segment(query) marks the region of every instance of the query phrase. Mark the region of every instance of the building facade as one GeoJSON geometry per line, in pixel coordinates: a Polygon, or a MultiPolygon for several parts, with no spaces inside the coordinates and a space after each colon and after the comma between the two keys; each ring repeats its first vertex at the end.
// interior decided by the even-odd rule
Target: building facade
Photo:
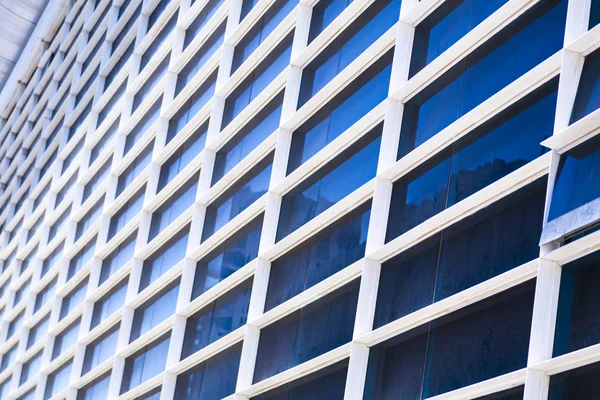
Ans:
{"type": "Polygon", "coordinates": [[[269,399],[349,400],[486,399],[600,399],[600,186],[600,0],[52,0],[15,71],[0,94],[0,399],[269,399]]]}

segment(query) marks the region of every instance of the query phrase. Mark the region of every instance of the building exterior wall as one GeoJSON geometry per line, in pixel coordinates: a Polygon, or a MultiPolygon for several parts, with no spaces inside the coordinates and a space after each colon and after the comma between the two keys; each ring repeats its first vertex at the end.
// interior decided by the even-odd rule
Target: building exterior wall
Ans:
{"type": "Polygon", "coordinates": [[[0,132],[0,399],[424,399],[594,399],[594,383],[600,376],[599,298],[595,293],[597,257],[600,252],[597,201],[600,196],[600,148],[597,135],[600,124],[600,0],[78,0],[52,3],[47,12],[56,16],[21,81],[8,85],[0,132]]]}

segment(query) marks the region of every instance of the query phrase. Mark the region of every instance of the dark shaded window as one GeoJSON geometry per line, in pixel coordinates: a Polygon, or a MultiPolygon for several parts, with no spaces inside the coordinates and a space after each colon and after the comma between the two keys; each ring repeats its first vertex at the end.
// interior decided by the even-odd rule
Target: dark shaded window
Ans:
{"type": "Polygon", "coordinates": [[[263,219],[263,215],[261,214],[218,246],[210,253],[204,257],[197,263],[192,292],[192,300],[211,288],[253,260],[257,257],[262,226],[263,219]]]}
{"type": "Polygon", "coordinates": [[[154,143],[153,139],[142,151],[130,164],[121,174],[118,179],[117,183],[116,196],[119,196],[141,173],[151,162],[154,143]]]}
{"type": "Polygon", "coordinates": [[[176,26],[179,10],[176,10],[168,21],[166,22],[152,42],[144,52],[141,57],[140,66],[139,70],[142,71],[148,64],[152,57],[158,50],[169,36],[176,26]]]}
{"type": "Polygon", "coordinates": [[[44,395],[44,400],[46,400],[52,397],[67,387],[70,380],[71,371],[72,369],[73,360],[72,358],[56,370],[48,375],[46,382],[45,390],[44,395]]]}
{"type": "Polygon", "coordinates": [[[600,1],[598,0],[591,0],[590,20],[589,25],[589,29],[591,29],[597,25],[600,24],[600,1]]]}
{"type": "Polygon", "coordinates": [[[533,184],[499,201],[437,234],[382,264],[374,327],[379,327],[429,305],[535,259],[539,256],[538,238],[542,228],[545,201],[546,179],[541,179],[533,184]]]}
{"type": "Polygon", "coordinates": [[[246,324],[253,279],[251,278],[234,288],[187,319],[186,324],[185,333],[181,358],[183,359],[241,327],[246,324]]]}
{"type": "Polygon", "coordinates": [[[132,330],[129,340],[130,343],[141,336],[146,333],[169,317],[174,315],[176,307],[179,290],[179,278],[136,309],[134,313],[132,330]]]}
{"type": "Polygon", "coordinates": [[[170,339],[170,332],[163,336],[136,353],[126,358],[120,392],[122,394],[138,386],[149,379],[163,372],[165,368],[170,339]]]}
{"type": "Polygon", "coordinates": [[[530,281],[400,335],[370,349],[365,396],[374,400],[394,398],[413,400],[435,396],[524,368],[527,362],[535,286],[535,281],[530,281]]]}
{"type": "Polygon", "coordinates": [[[204,123],[177,149],[165,163],[161,166],[157,191],[161,190],[174,178],[205,148],[206,136],[208,128],[208,123],[204,123]]]}
{"type": "Polygon", "coordinates": [[[155,237],[193,205],[196,198],[199,174],[195,174],[162,205],[152,214],[149,235],[149,240],[151,240],[155,237]]]}
{"type": "Polygon", "coordinates": [[[125,303],[128,284],[128,278],[126,278],[112,288],[110,290],[94,303],[90,329],[94,328],[113,314],[118,309],[122,307],[125,303]]]}
{"type": "Polygon", "coordinates": [[[258,382],[317,357],[351,341],[353,332],[360,280],[355,280],[330,294],[271,324],[261,330],[253,382],[258,382]]]}
{"type": "Polygon", "coordinates": [[[110,371],[103,375],[93,380],[85,386],[78,390],[76,400],[91,400],[107,398],[108,393],[111,374],[110,371]]]}
{"type": "Polygon", "coordinates": [[[404,108],[398,155],[398,159],[401,158],[514,81],[562,48],[563,44],[567,5],[565,0],[554,0],[538,3],[478,48],[406,103],[404,108]]]}
{"type": "Polygon", "coordinates": [[[152,126],[159,119],[162,102],[162,94],[152,105],[131,130],[131,131],[126,134],[125,145],[123,156],[125,156],[152,126]]]}
{"type": "Polygon", "coordinates": [[[135,231],[118,245],[116,249],[105,258],[102,263],[99,281],[99,286],[133,257],[135,249],[137,231],[135,231]]]}
{"type": "Polygon", "coordinates": [[[226,350],[219,353],[189,370],[179,375],[176,382],[174,398],[179,399],[190,399],[194,398],[203,399],[221,399],[233,394],[235,391],[241,355],[242,345],[243,344],[239,343],[226,350]]]}
{"type": "Polygon", "coordinates": [[[539,144],[553,133],[557,94],[558,79],[555,79],[516,103],[463,137],[394,183],[386,236],[386,242],[399,236],[444,210],[539,157],[548,150],[539,144]]]}
{"type": "Polygon", "coordinates": [[[345,10],[352,1],[353,0],[321,0],[313,7],[309,33],[309,43],[313,41],[327,26],[345,10]]]}
{"type": "Polygon", "coordinates": [[[97,339],[86,346],[82,372],[83,375],[90,371],[112,356],[116,353],[118,334],[119,336],[119,324],[118,324],[105,332],[97,339]]]}
{"type": "Polygon", "coordinates": [[[323,212],[375,177],[380,147],[382,123],[379,125],[319,170],[283,196],[277,232],[277,240],[279,241],[323,212]]]}
{"type": "Polygon", "coordinates": [[[169,66],[170,58],[170,53],[168,53],[162,61],[150,75],[146,78],[145,78],[144,82],[134,96],[133,101],[132,109],[131,113],[133,114],[142,103],[144,100],[159,82],[167,72],[169,66]]]}
{"type": "Polygon", "coordinates": [[[600,397],[600,387],[598,384],[600,377],[600,363],[596,363],[575,369],[556,375],[550,377],[550,381],[549,400],[592,400],[600,397]]]}
{"type": "Polygon", "coordinates": [[[152,254],[149,258],[144,261],[143,265],[142,274],[139,291],[142,291],[164,273],[174,266],[184,258],[186,251],[188,240],[189,224],[171,238],[160,248],[152,254]]]}
{"type": "Polygon", "coordinates": [[[600,108],[600,50],[596,50],[585,58],[584,67],[580,79],[570,123],[576,122],[599,108],[600,108]]]}
{"type": "Polygon", "coordinates": [[[265,309],[267,311],[288,300],[364,257],[371,207],[371,202],[369,201],[334,223],[290,252],[272,262],[269,277],[269,281],[265,309]]]}
{"type": "Polygon", "coordinates": [[[142,186],[124,205],[120,210],[111,217],[108,232],[108,240],[112,239],[115,235],[129,223],[141,210],[144,202],[145,186],[142,186]]]}
{"type": "MultiPolygon", "coordinates": [[[[224,2],[224,0],[209,0],[191,24],[190,24],[185,33],[184,42],[184,49],[193,41],[196,36],[217,11],[224,2]]],[[[195,1],[191,1],[192,4],[195,1]]]]}
{"type": "Polygon", "coordinates": [[[54,344],[52,354],[52,360],[56,359],[62,353],[73,345],[74,345],[78,336],[80,325],[80,319],[78,319],[63,330],[60,334],[56,336],[54,340],[54,344]]]}

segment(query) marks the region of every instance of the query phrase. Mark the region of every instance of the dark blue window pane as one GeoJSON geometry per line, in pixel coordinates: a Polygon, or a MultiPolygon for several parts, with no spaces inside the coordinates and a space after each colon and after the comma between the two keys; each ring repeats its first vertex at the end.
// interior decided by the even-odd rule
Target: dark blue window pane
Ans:
{"type": "Polygon", "coordinates": [[[158,186],[158,191],[160,191],[204,149],[206,140],[206,135],[208,127],[208,123],[205,123],[196,130],[173,154],[161,167],[160,172],[158,186]]]}
{"type": "Polygon", "coordinates": [[[159,65],[145,80],[143,84],[134,96],[133,101],[132,109],[131,113],[133,114],[144,100],[149,93],[153,90],[156,85],[163,77],[166,73],[168,69],[170,60],[170,52],[163,60],[159,65]]]}
{"type": "Polygon", "coordinates": [[[398,158],[402,157],[423,143],[525,73],[561,49],[563,44],[567,5],[567,0],[554,0],[538,3],[460,62],[405,104],[401,131],[398,158]]]}
{"type": "Polygon", "coordinates": [[[232,289],[232,290],[211,303],[192,316],[187,319],[181,358],[183,359],[241,327],[246,324],[252,285],[252,278],[232,289]]]}
{"type": "Polygon", "coordinates": [[[423,21],[416,28],[410,67],[410,78],[449,48],[508,1],[506,0],[452,0],[445,2],[423,21]]]}
{"type": "Polygon", "coordinates": [[[77,396],[76,400],[94,400],[98,399],[107,398],[109,387],[111,374],[109,372],[95,379],[88,384],[77,392],[77,396]]]}
{"type": "Polygon", "coordinates": [[[113,287],[109,292],[95,302],[91,320],[91,329],[94,328],[113,314],[117,310],[125,304],[128,283],[127,278],[113,287]]]}
{"type": "Polygon", "coordinates": [[[266,327],[261,330],[253,381],[258,382],[317,357],[351,341],[353,332],[360,280],[355,280],[321,299],[266,327]]]}
{"type": "Polygon", "coordinates": [[[543,179],[484,209],[388,261],[382,265],[374,326],[379,327],[435,302],[443,299],[537,258],[539,254],[538,240],[541,232],[544,210],[546,181],[543,179]]]}
{"type": "Polygon", "coordinates": [[[217,71],[215,71],[196,91],[177,112],[170,120],[167,135],[167,143],[181,131],[181,130],[200,110],[213,97],[216,85],[217,71]]]}
{"type": "Polygon", "coordinates": [[[136,231],[120,243],[117,248],[103,260],[99,280],[100,285],[132,258],[134,253],[137,233],[136,231]]]}
{"type": "Polygon", "coordinates": [[[234,184],[207,207],[202,235],[202,241],[204,241],[247,208],[267,192],[269,185],[271,174],[273,155],[272,153],[261,161],[234,184]]]}
{"type": "Polygon", "coordinates": [[[596,136],[562,155],[559,166],[552,196],[548,218],[549,222],[592,201],[600,197],[600,136],[596,136]]]}
{"type": "Polygon", "coordinates": [[[396,398],[408,400],[428,398],[518,370],[526,366],[535,288],[535,281],[530,281],[431,322],[371,348],[367,377],[366,397],[374,400],[396,398]]]}
{"type": "Polygon", "coordinates": [[[146,346],[139,352],[131,356],[126,359],[124,369],[120,392],[122,394],[138,386],[149,379],[164,371],[166,364],[170,338],[170,333],[147,346],[146,346]]]}
{"type": "Polygon", "coordinates": [[[525,387],[522,386],[511,389],[485,396],[476,398],[476,400],[522,400],[524,395],[524,388],[525,387]]]}
{"type": "Polygon", "coordinates": [[[160,111],[162,103],[162,94],[141,118],[126,136],[125,146],[123,155],[126,155],[129,151],[137,143],[160,116],[160,111]]]}
{"type": "Polygon", "coordinates": [[[116,192],[116,196],[119,196],[137,177],[150,163],[152,156],[154,141],[151,141],[147,146],[131,163],[124,172],[120,175],[118,179],[116,192]]]}
{"type": "Polygon", "coordinates": [[[232,395],[235,391],[241,355],[242,344],[239,343],[224,351],[219,353],[202,363],[179,375],[176,382],[174,398],[181,399],[218,400],[232,395]]]}
{"type": "Polygon", "coordinates": [[[368,202],[352,212],[287,254],[273,261],[271,267],[265,308],[266,312],[311,287],[364,257],[367,233],[369,222],[371,203],[368,202]]]}
{"type": "Polygon", "coordinates": [[[240,17],[240,23],[245,17],[253,8],[258,2],[260,0],[243,0],[242,5],[242,7],[240,17]]]}
{"type": "Polygon", "coordinates": [[[283,196],[277,232],[278,241],[297,229],[375,177],[381,139],[381,123],[370,132],[295,188],[283,196]]]}
{"type": "Polygon", "coordinates": [[[73,359],[71,359],[47,376],[46,385],[44,393],[44,400],[47,400],[54,396],[67,387],[70,379],[73,359]]]}
{"type": "Polygon", "coordinates": [[[554,343],[554,357],[558,356],[596,344],[600,342],[600,315],[598,307],[600,303],[600,293],[597,289],[600,282],[600,253],[596,252],[562,267],[559,302],[554,343]]]}
{"type": "Polygon", "coordinates": [[[222,124],[222,130],[275,79],[289,64],[291,54],[293,35],[293,31],[285,38],[277,46],[256,68],[226,99],[222,124]]]}
{"type": "MultiPolygon", "coordinates": [[[[331,44],[303,70],[298,108],[303,105],[360,55],[382,35],[398,21],[401,0],[383,0],[375,2],[364,12],[331,44]]],[[[332,4],[341,2],[336,0],[332,4]]]]}
{"type": "Polygon", "coordinates": [[[260,237],[262,228],[263,215],[260,215],[217,247],[217,248],[197,263],[192,292],[192,300],[211,288],[257,257],[260,237]]]}
{"type": "Polygon", "coordinates": [[[220,7],[223,4],[224,0],[210,0],[203,8],[195,19],[186,30],[184,41],[184,49],[188,46],[220,7]]]}
{"type": "Polygon", "coordinates": [[[175,92],[176,97],[181,91],[194,77],[222,44],[224,40],[226,22],[223,22],[221,25],[206,41],[178,74],[175,92]]]}
{"type": "MultiPolygon", "coordinates": [[[[88,283],[88,278],[86,277],[83,281],[63,298],[60,311],[60,320],[67,316],[71,311],[81,303],[82,303],[86,295],[88,283]]],[[[10,325],[9,327],[9,333],[10,331],[10,325]]]]}
{"type": "MultiPolygon", "coordinates": [[[[132,14],[129,18],[128,22],[125,24],[120,32],[115,38],[112,43],[111,52],[111,56],[119,46],[127,34],[132,30],[136,30],[137,26],[138,19],[142,9],[142,3],[140,3],[132,14]]],[[[124,62],[130,57],[126,56],[124,62]]],[[[133,34],[134,39],[135,38],[136,34],[133,34]]]]}
{"type": "Polygon", "coordinates": [[[120,230],[124,227],[141,211],[144,201],[145,185],[133,195],[118,212],[111,217],[108,232],[108,240],[112,239],[120,230]]]}
{"type": "Polygon", "coordinates": [[[374,108],[387,98],[391,73],[392,52],[389,52],[363,73],[295,131],[292,138],[290,157],[287,168],[288,175],[343,133],[374,108]]]}
{"type": "Polygon", "coordinates": [[[303,400],[307,399],[314,400],[343,400],[348,369],[348,361],[344,360],[297,380],[283,386],[251,398],[253,400],[303,400]]]}
{"type": "Polygon", "coordinates": [[[251,152],[271,134],[279,127],[280,121],[283,98],[283,92],[277,96],[254,117],[236,133],[235,137],[230,140],[226,145],[217,152],[213,171],[212,182],[213,185],[251,152]]]}
{"type": "MultiPolygon", "coordinates": [[[[94,176],[86,183],[83,189],[83,201],[85,201],[104,180],[109,174],[112,163],[112,155],[98,170],[94,176]]],[[[37,201],[41,201],[42,197],[38,197],[37,201]]]]}
{"type": "Polygon", "coordinates": [[[63,330],[60,334],[55,337],[53,349],[52,354],[52,360],[56,359],[56,358],[75,343],[79,333],[80,323],[80,319],[78,319],[63,330]]]}
{"type": "Polygon", "coordinates": [[[584,66],[580,80],[575,101],[571,118],[571,124],[588,115],[600,107],[600,50],[597,50],[585,58],[584,66]]]}
{"type": "Polygon", "coordinates": [[[131,333],[129,340],[130,343],[146,333],[169,317],[174,315],[176,309],[177,299],[179,291],[179,279],[168,286],[136,309],[134,313],[133,322],[131,333]]]}
{"type": "Polygon", "coordinates": [[[116,350],[119,331],[119,323],[106,332],[93,342],[86,346],[83,366],[82,375],[87,373],[110,357],[115,354],[116,350]]]}
{"type": "Polygon", "coordinates": [[[142,71],[150,61],[152,57],[158,50],[169,36],[176,26],[178,15],[179,10],[177,10],[172,16],[169,20],[162,28],[154,40],[144,52],[141,58],[139,71],[142,71]]]}
{"type": "Polygon", "coordinates": [[[71,279],[82,267],[90,261],[94,254],[96,242],[96,235],[70,260],[68,270],[67,279],[71,279]]]}
{"type": "Polygon", "coordinates": [[[592,400],[600,397],[600,386],[597,384],[600,379],[600,363],[596,363],[568,371],[561,374],[551,376],[550,381],[549,400],[592,400]]]}
{"type": "Polygon", "coordinates": [[[591,29],[597,25],[600,24],[600,1],[596,0],[592,0],[591,2],[590,19],[589,25],[589,29],[591,29]]]}
{"type": "Polygon", "coordinates": [[[296,6],[299,0],[281,0],[275,2],[267,11],[263,16],[235,47],[231,72],[232,75],[242,64],[274,30],[296,6]]]}
{"type": "Polygon", "coordinates": [[[93,163],[108,144],[116,134],[118,130],[121,116],[119,116],[106,131],[102,137],[94,146],[91,150],[89,165],[92,165],[93,163]]]}
{"type": "Polygon", "coordinates": [[[149,240],[151,240],[163,230],[172,222],[178,218],[184,212],[193,205],[196,197],[199,175],[195,173],[186,184],[179,189],[161,206],[152,214],[149,236],[149,240]]]}
{"type": "Polygon", "coordinates": [[[146,260],[144,261],[139,291],[140,292],[148,286],[164,273],[175,265],[184,258],[187,246],[189,226],[187,226],[178,233],[146,260]]]}
{"type": "Polygon", "coordinates": [[[319,2],[313,7],[309,35],[309,44],[315,38],[336,18],[341,14],[352,1],[353,0],[324,0],[319,2]]]}
{"type": "Polygon", "coordinates": [[[148,21],[147,30],[148,31],[152,28],[162,14],[163,12],[170,2],[170,0],[160,0],[156,5],[149,17],[148,21]]]}
{"type": "Polygon", "coordinates": [[[557,80],[555,79],[516,103],[463,137],[433,158],[402,178],[394,184],[386,237],[386,241],[390,241],[425,221],[446,208],[455,204],[542,155],[546,150],[540,143],[552,135],[557,95],[557,80]]]}

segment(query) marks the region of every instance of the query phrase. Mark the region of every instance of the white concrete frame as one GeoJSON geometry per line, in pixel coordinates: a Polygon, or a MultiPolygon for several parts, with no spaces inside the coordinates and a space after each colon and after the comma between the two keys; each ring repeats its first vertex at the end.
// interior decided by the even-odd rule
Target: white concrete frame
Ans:
{"type": "MultiPolygon", "coordinates": [[[[600,248],[600,231],[564,246],[543,245],[539,258],[375,330],[372,329],[381,263],[433,234],[543,176],[548,175],[547,211],[560,155],[600,131],[600,110],[569,126],[569,120],[585,56],[600,47],[600,26],[587,31],[591,0],[570,0],[564,48],[398,161],[396,157],[404,103],[483,42],[540,0],[511,0],[409,80],[408,71],[415,27],[445,0],[403,0],[399,22],[296,112],[302,69],[375,0],[355,0],[314,41],[307,45],[313,0],[300,0],[298,5],[232,76],[228,76],[235,46],[275,0],[261,0],[240,24],[241,0],[226,0],[187,48],[183,50],[185,31],[209,0],[172,0],[150,31],[146,33],[147,20],[157,0],[145,0],[139,20],[112,56],[111,44],[125,24],[117,15],[122,0],[99,0],[95,11],[92,2],[53,0],[14,75],[0,95],[2,119],[0,127],[0,182],[6,186],[0,196],[0,260],[4,261],[0,279],[1,338],[0,355],[16,347],[15,361],[0,373],[0,384],[11,377],[8,399],[16,399],[36,387],[35,399],[42,400],[47,376],[72,359],[71,383],[51,399],[76,399],[77,390],[112,369],[109,399],[131,399],[162,385],[161,399],[172,399],[177,375],[236,343],[244,343],[234,399],[246,399],[344,359],[350,359],[345,399],[362,399],[370,346],[530,279],[537,278],[533,323],[527,368],[435,397],[439,399],[468,399],[525,384],[525,399],[547,399],[549,376],[600,360],[600,344],[553,359],[552,351],[561,266],[600,248]],[[553,137],[544,142],[552,151],[442,212],[390,242],[384,241],[393,182],[451,143],[560,73],[559,96],[553,137]],[[359,277],[361,281],[353,342],[253,385],[252,380],[260,329],[359,277]],[[365,257],[274,309],[264,312],[270,262],[371,198],[373,203],[365,257]],[[284,239],[274,243],[281,196],[384,120],[378,176],[284,239]],[[385,52],[395,46],[393,71],[388,98],[286,178],[285,174],[292,132],[385,52]],[[187,317],[252,275],[254,279],[247,324],[184,360],[179,359],[187,317]],[[190,301],[195,263],[261,212],[265,214],[258,258],[196,299],[190,301]],[[269,192],[200,245],[205,208],[262,158],[274,151],[275,155],[269,192]],[[285,86],[285,95],[280,127],[211,188],[210,184],[216,152],[285,86]],[[294,29],[291,64],[221,132],[220,128],[225,99],[272,48],[294,29]],[[159,336],[172,331],[166,371],[122,395],[118,395],[125,359],[159,336]],[[135,308],[180,276],[181,282],[176,314],[131,343],[128,339],[135,308]],[[186,258],[138,294],[143,261],[185,225],[191,225],[186,258]],[[148,232],[152,213],[200,169],[196,203],[149,243],[148,232]],[[210,120],[205,149],[160,192],[156,193],[161,164],[206,120],[210,120]],[[171,142],[165,145],[169,118],[217,68],[217,86],[214,97],[195,115],[171,142]],[[174,97],[177,75],[207,38],[227,18],[225,42],[179,95],[174,97]],[[85,347],[119,321],[121,326],[116,354],[81,377],[85,347]],[[125,305],[95,328],[89,329],[94,302],[125,278],[129,280],[125,305]],[[135,231],[137,236],[134,258],[101,285],[98,281],[102,260],[135,231]],[[145,184],[144,208],[113,238],[107,240],[109,220],[145,184]],[[162,94],[161,116],[123,158],[122,154],[127,134],[162,94]],[[116,197],[117,178],[153,140],[152,162],[116,197]],[[132,115],[134,94],[170,50],[170,68],[132,115]],[[139,71],[141,55],[179,7],[178,24],[143,70],[139,71]],[[53,338],[79,317],[82,323],[77,342],[52,361],[53,338]],[[86,279],[88,284],[85,300],[59,321],[61,299],[86,279]],[[97,238],[94,256],[68,281],[69,261],[92,239],[97,238]],[[39,378],[19,384],[21,366],[41,351],[43,355],[39,378]],[[27,332],[46,316],[51,319],[47,338],[27,349],[27,332]],[[103,212],[76,241],[76,225],[98,201],[103,201],[103,212]],[[104,92],[104,81],[132,39],[136,50],[104,92]],[[118,131],[89,166],[92,149],[119,117],[118,131]],[[35,296],[54,280],[58,281],[53,299],[34,312],[35,296]],[[108,161],[111,170],[84,202],[83,189],[108,161]],[[96,130],[97,117],[122,83],[126,91],[96,130]],[[89,100],[93,101],[92,111],[67,144],[67,132],[89,100]],[[8,324],[23,312],[23,332],[6,340],[8,324]],[[75,97],[97,65],[101,72],[77,105],[75,97]],[[44,260],[63,244],[62,257],[41,277],[44,260]],[[87,55],[106,31],[106,40],[85,71],[80,71],[87,55]],[[65,227],[48,241],[49,229],[71,207],[65,227]],[[49,207],[73,176],[77,180],[60,205],[49,207]],[[84,147],[63,173],[61,165],[81,139],[84,147]],[[112,7],[92,38],[87,33],[107,5],[112,7]],[[29,291],[18,304],[12,305],[16,291],[31,280],[29,291]],[[55,151],[56,159],[42,178],[39,171],[55,151]],[[45,143],[62,119],[63,125],[52,143],[45,143]],[[25,258],[30,266],[20,277],[18,272],[25,258]],[[47,193],[46,198],[34,207],[37,197],[47,193]],[[21,195],[25,200],[16,211],[21,195]]],[[[123,16],[130,16],[140,2],[133,0],[123,16]]]]}

